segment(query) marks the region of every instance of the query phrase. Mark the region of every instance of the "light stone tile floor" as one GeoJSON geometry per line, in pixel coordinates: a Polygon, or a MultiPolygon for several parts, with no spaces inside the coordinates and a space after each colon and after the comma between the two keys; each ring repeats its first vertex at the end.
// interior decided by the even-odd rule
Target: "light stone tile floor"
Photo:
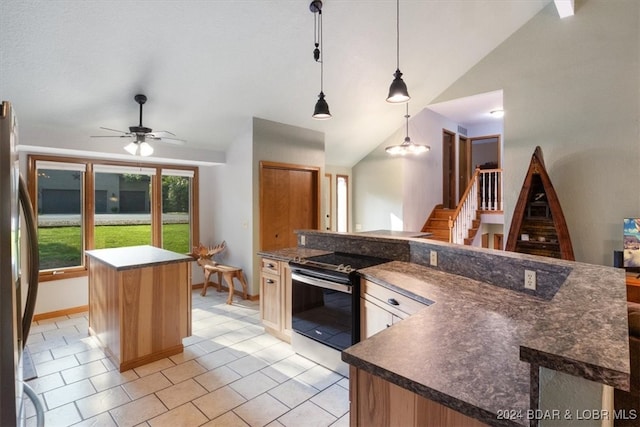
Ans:
{"type": "MultiPolygon", "coordinates": [[[[205,298],[193,291],[192,336],[184,340],[185,352],[124,372],[120,373],[88,333],[88,313],[45,320],[32,324],[28,344],[38,377],[28,382],[41,399],[45,409],[45,426],[50,427],[81,426],[108,427],[143,426],[159,427],[192,426],[278,426],[293,427],[316,426],[349,426],[348,379],[294,353],[289,345],[265,333],[259,321],[259,303],[234,298],[233,305],[226,305],[226,293],[209,292],[205,298]]],[[[36,426],[35,409],[27,401],[27,426],[36,426]]]]}

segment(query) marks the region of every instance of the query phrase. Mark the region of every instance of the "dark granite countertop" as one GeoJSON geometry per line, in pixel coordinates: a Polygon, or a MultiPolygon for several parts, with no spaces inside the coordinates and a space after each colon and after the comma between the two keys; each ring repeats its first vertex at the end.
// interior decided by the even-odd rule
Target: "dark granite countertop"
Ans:
{"type": "Polygon", "coordinates": [[[137,246],[91,250],[85,251],[85,254],[109,265],[113,267],[118,271],[130,269],[160,265],[178,262],[194,261],[193,257],[148,245],[137,246]]]}
{"type": "Polygon", "coordinates": [[[435,302],[409,318],[343,351],[342,357],[345,362],[491,425],[528,425],[527,419],[512,421],[497,419],[498,411],[511,410],[525,412],[530,408],[530,363],[542,365],[616,387],[628,388],[629,370],[628,346],[624,348],[627,317],[623,273],[610,268],[575,263],[565,282],[552,299],[548,300],[411,263],[395,261],[359,271],[365,278],[402,293],[428,299],[435,302]]]}
{"type": "Polygon", "coordinates": [[[257,253],[260,256],[268,257],[274,259],[287,262],[296,258],[309,258],[309,257],[327,254],[333,252],[331,251],[316,249],[312,249],[300,247],[291,247],[282,249],[266,251],[261,251],[257,253]]]}

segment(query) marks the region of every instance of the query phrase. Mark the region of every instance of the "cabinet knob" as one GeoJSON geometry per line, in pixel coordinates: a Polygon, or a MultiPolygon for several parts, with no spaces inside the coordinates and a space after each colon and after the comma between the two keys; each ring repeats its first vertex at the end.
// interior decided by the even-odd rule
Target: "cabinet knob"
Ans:
{"type": "Polygon", "coordinates": [[[399,305],[398,301],[393,298],[390,298],[387,300],[388,304],[392,305],[397,306],[399,305]]]}
{"type": "Polygon", "coordinates": [[[268,266],[266,267],[270,268],[274,268],[275,266],[274,264],[270,263],[266,265],[268,266]]]}
{"type": "Polygon", "coordinates": [[[267,279],[266,282],[267,284],[271,284],[275,283],[275,281],[271,279],[267,279]]]}

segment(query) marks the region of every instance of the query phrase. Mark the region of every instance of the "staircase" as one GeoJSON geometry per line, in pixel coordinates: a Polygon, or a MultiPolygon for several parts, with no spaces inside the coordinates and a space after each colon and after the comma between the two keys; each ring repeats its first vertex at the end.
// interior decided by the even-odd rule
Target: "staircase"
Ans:
{"type": "MultiPolygon", "coordinates": [[[[443,208],[442,205],[437,205],[421,229],[422,232],[428,232],[432,234],[429,239],[446,242],[450,242],[450,237],[449,218],[453,216],[455,210],[451,209],[443,208]]],[[[480,227],[481,222],[480,217],[480,211],[476,211],[476,218],[472,220],[467,236],[464,240],[464,245],[471,245],[480,227]]]]}
{"type": "Polygon", "coordinates": [[[429,238],[433,240],[437,240],[445,242],[449,242],[450,241],[449,217],[453,215],[454,210],[443,208],[442,203],[434,208],[421,230],[423,232],[428,232],[433,235],[429,238]]]}
{"type": "Polygon", "coordinates": [[[485,170],[476,169],[472,178],[456,209],[444,208],[442,204],[436,205],[420,231],[432,233],[430,239],[459,244],[471,245],[481,225],[481,213],[502,213],[502,196],[501,169],[485,170]]]}

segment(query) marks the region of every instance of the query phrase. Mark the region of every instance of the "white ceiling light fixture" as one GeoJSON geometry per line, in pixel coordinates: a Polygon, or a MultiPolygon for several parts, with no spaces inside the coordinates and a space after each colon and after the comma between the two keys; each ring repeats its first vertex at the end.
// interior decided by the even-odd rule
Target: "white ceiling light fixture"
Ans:
{"type": "Polygon", "coordinates": [[[134,140],[124,147],[125,150],[132,155],[146,157],[152,155],[154,151],[153,147],[143,139],[138,138],[135,142],[134,140]]]}
{"type": "Polygon", "coordinates": [[[386,101],[390,103],[399,104],[408,102],[410,99],[406,83],[402,80],[402,73],[399,69],[399,0],[397,0],[396,16],[397,48],[397,68],[394,74],[394,79],[391,83],[386,101]]]}
{"type": "Polygon", "coordinates": [[[426,152],[430,150],[430,146],[420,144],[416,144],[412,142],[409,136],[409,119],[410,115],[408,113],[408,102],[406,105],[406,113],[404,117],[406,118],[406,136],[402,144],[386,147],[385,150],[388,154],[393,155],[418,155],[426,152]]]}
{"type": "Polygon", "coordinates": [[[575,0],[554,0],[555,5],[559,14],[560,18],[564,18],[575,15],[575,0]]]}
{"type": "Polygon", "coordinates": [[[491,116],[495,118],[500,118],[504,117],[504,110],[500,109],[497,109],[490,111],[491,116]]]}

